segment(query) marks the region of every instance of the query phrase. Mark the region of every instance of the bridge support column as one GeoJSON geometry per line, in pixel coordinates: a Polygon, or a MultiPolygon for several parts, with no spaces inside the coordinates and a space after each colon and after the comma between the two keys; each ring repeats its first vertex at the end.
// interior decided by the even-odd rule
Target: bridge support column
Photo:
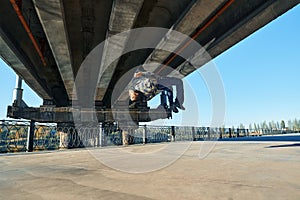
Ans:
{"type": "Polygon", "coordinates": [[[122,142],[123,146],[129,145],[129,130],[127,129],[123,129],[122,132],[122,142]]]}
{"type": "Polygon", "coordinates": [[[103,147],[104,145],[104,131],[103,124],[100,124],[99,129],[99,134],[97,136],[97,147],[100,147],[98,146],[103,147]]]}
{"type": "Polygon", "coordinates": [[[59,149],[63,149],[68,147],[68,142],[69,138],[68,137],[68,133],[63,131],[58,131],[59,137],[60,138],[59,149]]]}
{"type": "Polygon", "coordinates": [[[27,107],[26,103],[24,102],[22,98],[23,96],[22,81],[24,80],[19,76],[17,74],[16,79],[16,86],[13,93],[13,105],[16,107],[27,107]]]}
{"type": "Polygon", "coordinates": [[[57,131],[59,135],[60,140],[59,147],[61,149],[68,148],[69,146],[70,137],[69,132],[70,134],[70,128],[74,128],[74,126],[69,124],[62,123],[58,123],[57,126],[57,131]]]}
{"type": "Polygon", "coordinates": [[[16,80],[16,88],[14,89],[13,96],[13,102],[16,107],[20,107],[21,106],[22,98],[23,91],[22,86],[22,78],[17,75],[16,80]]]}

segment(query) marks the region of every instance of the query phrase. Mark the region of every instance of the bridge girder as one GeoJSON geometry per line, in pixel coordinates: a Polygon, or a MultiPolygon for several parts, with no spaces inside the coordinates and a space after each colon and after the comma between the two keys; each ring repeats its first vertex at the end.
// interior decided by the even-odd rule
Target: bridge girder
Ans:
{"type": "MultiPolygon", "coordinates": [[[[300,0],[259,0],[255,1],[239,0],[218,0],[214,1],[206,0],[149,0],[145,1],[141,0],[51,0],[47,1],[37,0],[14,1],[23,3],[18,6],[39,48],[37,51],[12,4],[13,1],[6,0],[1,2],[0,11],[2,16],[0,20],[0,57],[42,98],[47,105],[58,107],[70,107],[73,100],[77,98],[73,88],[75,78],[82,63],[88,54],[99,44],[111,36],[132,28],[151,27],[161,27],[178,31],[191,37],[204,47],[211,57],[202,59],[198,51],[192,52],[189,59],[185,60],[169,52],[155,49],[140,50],[128,53],[117,59],[96,82],[95,100],[98,107],[110,109],[111,105],[111,96],[116,83],[124,74],[137,65],[156,62],[167,65],[179,72],[181,78],[185,77],[210,60],[210,58],[214,58],[249,35],[297,5],[300,0]],[[44,54],[42,59],[39,55],[38,50],[44,54]],[[46,62],[46,66],[43,66],[43,58],[46,62]]],[[[106,42],[104,53],[101,57],[102,64],[110,61],[110,55],[117,51],[121,52],[128,43],[129,38],[121,38],[117,44],[106,42]]],[[[173,38],[166,38],[157,42],[157,46],[174,45],[174,53],[185,44],[173,38]]],[[[171,72],[158,69],[152,69],[162,75],[167,75],[171,72]]],[[[124,91],[127,84],[123,83],[124,91]]],[[[125,101],[127,97],[119,99],[125,101]]],[[[90,81],[88,76],[85,81],[90,81]]]]}

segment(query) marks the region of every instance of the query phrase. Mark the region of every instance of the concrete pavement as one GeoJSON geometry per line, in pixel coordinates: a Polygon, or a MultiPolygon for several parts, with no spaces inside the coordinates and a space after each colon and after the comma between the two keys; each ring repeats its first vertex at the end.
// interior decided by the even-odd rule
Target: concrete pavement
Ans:
{"type": "MultiPolygon", "coordinates": [[[[6,200],[15,199],[28,199],[32,200],[39,199],[58,199],[62,200],[75,199],[195,199],[294,199],[300,199],[300,143],[294,142],[217,142],[212,150],[204,159],[199,159],[199,150],[205,142],[193,142],[180,158],[170,165],[161,169],[147,173],[134,174],[117,171],[103,164],[88,150],[84,149],[43,152],[8,154],[0,154],[0,199],[6,200]]],[[[153,152],[169,144],[151,144],[143,146],[120,147],[131,152],[153,152]]],[[[91,151],[100,151],[104,149],[95,149],[91,151]]]]}

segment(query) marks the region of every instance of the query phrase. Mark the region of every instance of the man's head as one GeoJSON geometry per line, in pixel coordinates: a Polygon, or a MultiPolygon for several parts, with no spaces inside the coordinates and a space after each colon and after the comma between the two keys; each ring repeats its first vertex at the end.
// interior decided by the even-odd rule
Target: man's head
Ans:
{"type": "Polygon", "coordinates": [[[129,90],[129,94],[130,100],[131,101],[133,102],[138,100],[139,98],[139,92],[133,90],[129,90]]]}

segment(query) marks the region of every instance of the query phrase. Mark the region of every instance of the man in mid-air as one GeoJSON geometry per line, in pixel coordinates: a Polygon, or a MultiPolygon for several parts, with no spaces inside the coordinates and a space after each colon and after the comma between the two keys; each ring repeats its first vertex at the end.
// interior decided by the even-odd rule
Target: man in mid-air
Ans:
{"type": "Polygon", "coordinates": [[[161,77],[154,74],[150,72],[146,72],[142,67],[135,74],[130,84],[129,93],[130,100],[129,101],[129,108],[135,108],[137,102],[144,100],[148,101],[156,95],[161,92],[167,95],[169,103],[169,108],[167,107],[166,100],[161,99],[161,104],[166,108],[164,109],[169,109],[175,113],[179,113],[178,109],[185,110],[183,105],[184,99],[184,93],[182,80],[178,78],[172,77],[161,77]],[[174,102],[173,100],[173,86],[177,87],[176,88],[176,97],[174,102]]]}

